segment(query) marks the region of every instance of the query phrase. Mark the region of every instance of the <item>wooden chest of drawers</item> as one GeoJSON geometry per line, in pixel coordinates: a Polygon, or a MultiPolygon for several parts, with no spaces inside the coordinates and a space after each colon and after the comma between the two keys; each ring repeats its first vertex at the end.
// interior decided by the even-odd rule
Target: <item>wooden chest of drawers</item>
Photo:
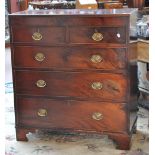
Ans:
{"type": "Polygon", "coordinates": [[[9,16],[10,21],[12,60],[13,77],[14,85],[15,108],[16,124],[16,132],[17,140],[27,140],[26,135],[29,131],[35,131],[35,129],[69,132],[79,132],[88,133],[105,134],[115,140],[119,149],[129,149],[131,136],[136,124],[136,116],[132,117],[131,108],[132,103],[136,98],[136,94],[131,85],[132,85],[130,70],[130,63],[128,57],[129,27],[129,17],[134,9],[108,10],[76,10],[56,10],[26,11],[13,14],[9,16]]]}

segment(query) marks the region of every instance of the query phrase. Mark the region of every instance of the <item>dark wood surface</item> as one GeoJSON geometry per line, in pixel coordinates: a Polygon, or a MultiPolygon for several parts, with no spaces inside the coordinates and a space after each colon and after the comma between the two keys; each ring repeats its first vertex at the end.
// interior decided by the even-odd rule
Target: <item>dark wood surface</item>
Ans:
{"type": "Polygon", "coordinates": [[[74,18],[74,17],[69,18],[67,15],[64,19],[64,17],[58,17],[60,18],[53,17],[49,18],[45,16],[46,17],[34,17],[36,18],[22,16],[17,19],[17,16],[10,16],[12,17],[10,21],[13,26],[11,27],[12,31],[12,36],[11,40],[15,43],[25,44],[30,45],[30,44],[43,45],[53,46],[58,45],[58,46],[63,45],[72,45],[70,44],[77,45],[88,44],[99,45],[97,44],[108,46],[112,46],[112,47],[120,45],[120,47],[123,45],[127,44],[128,40],[128,34],[126,33],[128,28],[128,23],[127,19],[130,17],[119,17],[121,18],[115,17],[102,17],[96,18],[92,17],[92,16],[88,18],[84,17],[78,17],[74,18]],[[91,38],[95,32],[97,32],[102,33],[103,37],[104,38],[100,41],[95,41],[91,38]],[[32,36],[35,32],[39,32],[42,36],[42,40],[34,40],[33,41],[32,36]],[[23,26],[23,22],[25,23],[23,26]],[[119,35],[120,37],[117,36],[119,35]]]}
{"type": "Polygon", "coordinates": [[[13,51],[13,67],[18,69],[25,68],[29,69],[30,68],[42,69],[65,70],[76,70],[80,69],[99,70],[113,70],[117,71],[117,70],[126,68],[127,67],[126,58],[126,48],[102,48],[76,47],[72,47],[72,48],[64,46],[65,47],[44,47],[24,46],[14,46],[13,51]],[[98,63],[95,63],[91,61],[92,56],[97,54],[102,57],[102,61],[98,63]],[[41,62],[36,60],[35,57],[38,53],[42,53],[44,55],[45,59],[41,62]]]}
{"type": "Polygon", "coordinates": [[[20,15],[12,14],[8,16],[11,18],[12,29],[14,27],[19,27],[17,26],[24,27],[29,26],[34,27],[51,26],[49,27],[58,26],[92,26],[109,27],[107,26],[114,27],[121,27],[125,25],[128,25],[128,21],[129,15],[123,16],[116,16],[112,15],[107,18],[106,15],[102,14],[102,16],[96,15],[95,17],[94,15],[86,16],[85,14],[81,15],[64,15],[60,16],[56,15],[51,15],[39,16],[34,14],[32,15],[28,14],[26,15],[22,14],[20,15]],[[49,18],[50,16],[50,20],[49,18]]]}
{"type": "MultiPolygon", "coordinates": [[[[71,43],[95,43],[103,44],[104,43],[114,43],[125,44],[126,42],[125,37],[126,39],[125,32],[125,27],[121,28],[122,27],[116,27],[112,28],[102,27],[78,27],[74,26],[69,29],[68,40],[71,43]],[[96,31],[97,31],[103,34],[103,40],[99,42],[95,42],[92,38],[92,36],[95,32],[96,31]],[[119,33],[121,37],[119,39],[117,36],[118,32],[119,33]]],[[[66,36],[65,31],[66,33],[66,28],[64,27],[29,27],[31,28],[26,27],[22,27],[16,26],[17,27],[13,27],[13,40],[14,42],[23,43],[23,42],[31,44],[36,43],[41,44],[39,43],[53,44],[55,43],[60,44],[64,44],[65,42],[66,36]],[[38,31],[42,34],[43,38],[41,40],[37,41],[33,40],[32,37],[33,33],[38,31]]]]}
{"type": "Polygon", "coordinates": [[[10,23],[12,58],[13,78],[14,82],[15,102],[16,124],[16,134],[17,140],[27,141],[26,134],[30,131],[35,131],[35,129],[56,130],[63,132],[67,131],[72,132],[95,133],[106,134],[118,144],[117,148],[122,149],[129,149],[132,131],[135,127],[136,116],[131,120],[130,110],[136,109],[131,107],[132,103],[136,100],[135,96],[136,92],[133,86],[133,77],[131,74],[128,49],[129,41],[129,15],[136,10],[131,9],[111,10],[78,10],[52,10],[26,11],[13,14],[9,16],[10,23]],[[103,35],[101,41],[93,41],[92,35],[97,32],[103,35]],[[39,32],[42,36],[42,40],[35,40],[31,37],[35,32],[39,32]],[[37,87],[37,80],[44,80],[46,83],[45,87],[37,87]],[[92,55],[99,55],[102,61],[96,62],[92,61],[92,55]],[[47,110],[46,116],[38,116],[38,109],[43,109],[43,113],[47,110]],[[43,60],[39,61],[35,58],[37,53],[43,54],[43,60]],[[101,119],[99,120],[92,119],[92,113],[97,113],[101,119]]]}
{"type": "Polygon", "coordinates": [[[62,97],[83,98],[94,98],[98,100],[104,99],[109,100],[126,101],[127,99],[127,83],[126,76],[122,74],[102,73],[95,73],[83,72],[85,73],[77,72],[66,72],[36,71],[16,71],[15,74],[14,74],[16,78],[15,77],[16,93],[19,94],[36,95],[43,96],[62,97]],[[43,88],[38,88],[35,83],[39,80],[43,80],[46,82],[46,86],[43,88]],[[100,82],[102,85],[102,89],[98,90],[93,89],[91,85],[95,82],[100,82]]]}
{"type": "Polygon", "coordinates": [[[95,42],[92,38],[92,36],[95,32],[95,31],[99,32],[103,34],[103,40],[99,42],[96,42],[102,44],[105,43],[118,43],[123,44],[123,43],[125,44],[126,42],[125,37],[126,39],[125,27],[97,27],[91,26],[93,27],[71,27],[69,30],[70,35],[69,36],[69,41],[72,43],[93,43],[95,42]],[[121,37],[119,38],[117,37],[117,33],[119,33],[121,37]]]}
{"type": "Polygon", "coordinates": [[[65,43],[65,27],[31,27],[31,28],[24,26],[26,27],[21,27],[17,26],[13,28],[13,41],[15,42],[19,42],[23,43],[23,42],[32,44],[35,43],[39,43],[37,44],[44,43],[48,43],[46,44],[55,43],[65,43]],[[42,34],[43,38],[42,40],[38,41],[32,39],[33,32],[34,33],[39,31],[42,34]]]}
{"type": "Polygon", "coordinates": [[[83,101],[65,100],[61,100],[43,99],[17,97],[17,103],[16,107],[19,112],[18,115],[19,119],[20,118],[18,122],[20,126],[25,126],[37,128],[51,128],[69,130],[80,130],[85,131],[85,130],[97,132],[112,132],[127,133],[127,127],[126,129],[127,124],[126,109],[125,104],[116,104],[104,102],[88,101],[83,101]],[[103,119],[99,120],[93,120],[92,116],[94,112],[99,112],[103,114],[103,119]],[[37,115],[37,113],[39,109],[46,109],[47,111],[47,116],[43,117],[37,115]],[[42,126],[39,125],[42,124],[42,126]],[[110,114],[112,113],[113,115],[110,114]]]}

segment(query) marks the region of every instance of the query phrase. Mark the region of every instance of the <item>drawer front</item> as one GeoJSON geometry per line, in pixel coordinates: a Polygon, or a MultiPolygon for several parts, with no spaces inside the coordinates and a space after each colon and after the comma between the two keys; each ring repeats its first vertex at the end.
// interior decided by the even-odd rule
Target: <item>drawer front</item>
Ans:
{"type": "Polygon", "coordinates": [[[21,16],[15,16],[10,18],[11,30],[13,35],[12,36],[12,40],[13,42],[17,42],[40,43],[60,43],[60,44],[65,42],[65,38],[67,39],[67,43],[100,43],[115,43],[124,44],[127,42],[128,36],[128,26],[129,18],[127,17],[115,17],[109,16],[105,17],[101,16],[96,17],[92,16],[76,16],[76,18],[72,16],[59,16],[59,18],[52,16],[41,17],[33,16],[28,16],[24,18],[21,16]],[[102,40],[97,42],[92,39],[93,34],[97,31],[103,35],[103,39],[102,40]],[[37,32],[41,33],[42,37],[42,39],[38,41],[32,39],[32,35],[36,32],[37,32]],[[70,35],[66,37],[65,33],[67,27],[69,34],[70,35]],[[23,25],[24,22],[24,27],[23,25]]]}
{"type": "Polygon", "coordinates": [[[35,98],[27,98],[17,97],[16,104],[16,110],[18,111],[17,115],[19,119],[17,120],[18,125],[35,127],[44,128],[49,128],[65,130],[70,129],[68,130],[90,131],[101,132],[105,131],[112,132],[125,132],[127,129],[127,120],[125,104],[116,104],[104,102],[83,101],[63,100],[42,99],[42,98],[37,99],[35,98]]]}
{"type": "Polygon", "coordinates": [[[72,27],[69,29],[70,37],[70,42],[73,43],[83,43],[100,44],[106,43],[125,44],[127,42],[126,37],[126,31],[125,27],[72,27]]]}
{"type": "Polygon", "coordinates": [[[14,62],[13,63],[15,68],[40,68],[61,69],[65,70],[78,69],[101,69],[108,70],[121,69],[126,67],[126,49],[114,49],[106,48],[108,49],[94,48],[84,48],[79,47],[69,48],[63,48],[55,47],[51,48],[43,47],[35,47],[19,46],[15,46],[13,50],[13,58],[14,62]]]}
{"type": "MultiPolygon", "coordinates": [[[[103,15],[101,16],[78,16],[78,14],[75,18],[75,16],[62,16],[56,17],[58,16],[24,16],[24,18],[21,16],[11,16],[10,24],[12,25],[19,26],[23,26],[23,22],[25,26],[55,26],[53,27],[62,26],[99,26],[110,26],[108,27],[115,26],[128,26],[129,21],[129,17],[125,16],[111,16],[103,17],[103,15]]],[[[84,11],[82,10],[78,10],[82,12],[84,11]]],[[[76,10],[74,11],[79,11],[77,10],[76,10]]]]}
{"type": "Polygon", "coordinates": [[[122,74],[99,73],[92,73],[88,72],[83,73],[77,72],[64,72],[32,71],[15,71],[15,80],[16,90],[17,94],[37,95],[46,96],[68,97],[77,98],[89,98],[101,100],[101,99],[125,101],[126,100],[127,88],[127,83],[126,76],[122,74]]]}
{"type": "Polygon", "coordinates": [[[65,42],[66,35],[65,28],[66,27],[40,27],[36,26],[32,27],[24,27],[14,26],[16,27],[12,27],[12,40],[13,42],[22,43],[37,44],[44,43],[48,44],[49,43],[58,43],[60,44],[65,42]]]}

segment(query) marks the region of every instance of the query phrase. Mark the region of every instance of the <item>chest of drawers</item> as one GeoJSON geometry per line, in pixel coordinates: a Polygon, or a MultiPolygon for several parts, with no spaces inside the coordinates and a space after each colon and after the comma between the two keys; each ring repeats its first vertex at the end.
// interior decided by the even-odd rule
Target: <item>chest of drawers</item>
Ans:
{"type": "Polygon", "coordinates": [[[128,57],[129,27],[129,17],[134,9],[106,10],[76,10],[53,10],[25,11],[9,15],[11,36],[12,65],[13,73],[14,95],[16,126],[16,134],[17,140],[23,141],[27,140],[26,134],[31,131],[32,132],[37,129],[77,133],[75,132],[102,134],[106,134],[116,142],[119,149],[129,149],[131,136],[136,124],[136,115],[134,118],[130,107],[136,95],[131,86],[131,82],[130,63],[128,57]]]}

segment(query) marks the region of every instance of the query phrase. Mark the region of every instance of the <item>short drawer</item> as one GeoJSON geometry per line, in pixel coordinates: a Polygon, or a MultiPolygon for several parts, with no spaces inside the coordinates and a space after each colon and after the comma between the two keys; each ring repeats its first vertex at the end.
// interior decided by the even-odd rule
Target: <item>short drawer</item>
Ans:
{"type": "Polygon", "coordinates": [[[17,97],[16,104],[16,109],[19,113],[16,113],[18,119],[17,124],[22,126],[55,129],[55,130],[62,129],[60,130],[84,131],[105,132],[103,131],[112,132],[126,132],[127,130],[127,117],[126,113],[127,111],[125,105],[126,104],[119,104],[121,103],[116,104],[105,102],[82,101],[66,100],[58,100],[39,98],[27,98],[17,97]]]}
{"type": "Polygon", "coordinates": [[[126,76],[122,74],[105,73],[83,72],[85,73],[79,72],[61,72],[39,71],[15,71],[14,73],[15,79],[16,93],[19,94],[35,95],[44,96],[62,97],[83,98],[89,98],[101,100],[102,99],[118,101],[126,101],[127,97],[127,78],[126,76]]]}
{"type": "Polygon", "coordinates": [[[99,48],[93,48],[75,47],[71,48],[63,47],[65,48],[53,47],[40,47],[15,46],[13,49],[13,66],[16,68],[43,68],[67,70],[76,69],[82,69],[97,70],[95,69],[104,70],[111,70],[122,69],[126,67],[126,49],[124,48],[115,49],[109,48],[103,48],[105,49],[99,48]]]}
{"type": "Polygon", "coordinates": [[[70,35],[70,42],[73,43],[83,43],[100,44],[106,43],[117,44],[125,44],[127,43],[126,34],[126,28],[124,27],[91,27],[84,26],[82,27],[70,27],[69,31],[70,35]]]}
{"type": "Polygon", "coordinates": [[[43,43],[47,44],[52,43],[56,43],[60,44],[65,42],[66,36],[65,27],[54,27],[46,26],[40,27],[36,26],[32,27],[28,26],[26,27],[22,26],[18,27],[19,26],[16,26],[12,27],[12,41],[16,43],[21,43],[38,44],[43,43]]]}

